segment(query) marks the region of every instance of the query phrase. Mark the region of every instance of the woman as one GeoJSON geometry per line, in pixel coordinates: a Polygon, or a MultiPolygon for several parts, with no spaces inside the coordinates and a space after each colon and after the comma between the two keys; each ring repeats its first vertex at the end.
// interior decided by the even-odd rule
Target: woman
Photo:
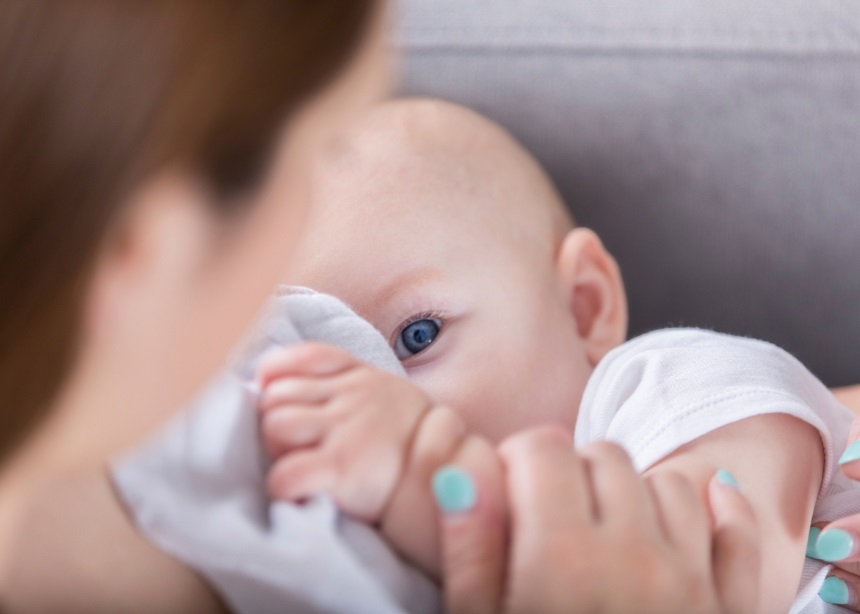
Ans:
{"type": "MultiPolygon", "coordinates": [[[[0,265],[0,424],[0,611],[127,612],[203,612],[223,609],[217,597],[191,572],[147,544],[134,531],[101,473],[105,459],[152,429],[183,403],[222,361],[285,266],[308,203],[306,169],[349,120],[380,93],[384,79],[380,8],[374,1],[300,0],[151,0],[133,3],[108,0],[7,0],[0,4],[0,265]]],[[[554,553],[539,551],[525,570],[515,548],[506,573],[503,540],[462,539],[460,549],[448,547],[448,589],[455,597],[479,578],[484,553],[493,553],[491,581],[473,594],[513,594],[535,568],[551,574],[554,553]]],[[[509,468],[521,467],[520,478],[508,481],[511,497],[524,497],[523,475],[538,484],[548,466],[564,474],[567,459],[545,460],[546,446],[525,446],[508,453],[509,468]]],[[[582,597],[581,587],[564,587],[560,600],[571,609],[582,597]]],[[[643,585],[640,604],[660,602],[667,592],[643,585]]],[[[528,611],[547,611],[540,594],[522,600],[528,611]]],[[[537,511],[559,502],[538,488],[537,511]]],[[[534,533],[514,523],[513,545],[534,533]]],[[[446,518],[447,536],[471,535],[446,518]]],[[[638,536],[618,534],[616,544],[634,543],[638,536]]],[[[453,599],[453,607],[473,611],[463,599],[453,599]]],[[[523,437],[539,440],[547,435],[540,431],[523,437]]]]}
{"type": "Polygon", "coordinates": [[[347,121],[381,93],[385,79],[379,2],[326,0],[148,0],[142,3],[107,0],[11,0],[0,3],[0,332],[0,574],[3,611],[127,611],[131,602],[145,611],[200,611],[214,607],[210,593],[194,602],[200,583],[191,574],[138,540],[136,550],[110,548],[133,534],[98,469],[107,457],[147,433],[187,399],[221,361],[252,318],[284,267],[307,206],[306,168],[347,121]],[[27,504],[35,491],[43,498],[27,504]]]}

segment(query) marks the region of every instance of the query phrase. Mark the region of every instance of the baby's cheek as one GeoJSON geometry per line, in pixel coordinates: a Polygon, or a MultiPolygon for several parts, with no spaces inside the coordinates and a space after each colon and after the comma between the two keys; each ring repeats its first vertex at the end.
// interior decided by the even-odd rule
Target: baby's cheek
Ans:
{"type": "Polygon", "coordinates": [[[415,374],[410,374],[410,379],[430,397],[434,404],[450,407],[462,417],[468,431],[495,441],[499,440],[510,430],[506,423],[512,413],[499,401],[509,395],[507,390],[503,389],[505,382],[499,382],[493,375],[494,370],[488,365],[457,356],[431,370],[425,370],[415,374]]]}
{"type": "Polygon", "coordinates": [[[587,382],[593,370],[584,351],[580,351],[578,339],[569,338],[565,340],[548,340],[544,345],[544,350],[535,352],[527,373],[523,374],[524,387],[529,391],[529,398],[523,402],[531,409],[525,415],[525,419],[520,425],[524,428],[551,423],[559,424],[572,430],[575,425],[579,408],[587,382]]]}
{"type": "MultiPolygon", "coordinates": [[[[517,327],[504,327],[488,318],[458,337],[455,347],[449,348],[439,360],[411,373],[410,377],[435,403],[449,406],[462,416],[471,432],[495,442],[530,427],[551,423],[573,429],[584,389],[592,369],[574,331],[562,317],[556,314],[555,325],[537,325],[517,327]],[[500,329],[506,332],[501,338],[497,333],[500,329]]],[[[531,320],[546,323],[551,319],[549,314],[541,314],[531,320]]]]}
{"type": "Polygon", "coordinates": [[[559,419],[559,412],[548,403],[550,395],[541,390],[541,382],[533,378],[523,369],[518,374],[505,377],[495,378],[484,376],[474,389],[463,395],[467,399],[463,411],[465,420],[474,433],[496,443],[515,433],[531,427],[548,422],[557,422],[568,423],[559,419]]]}

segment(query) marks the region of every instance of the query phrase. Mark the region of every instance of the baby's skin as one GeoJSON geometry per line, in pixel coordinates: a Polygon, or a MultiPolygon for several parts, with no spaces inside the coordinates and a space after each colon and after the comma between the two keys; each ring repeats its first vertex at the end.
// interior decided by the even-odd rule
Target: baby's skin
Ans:
{"type": "MultiPolygon", "coordinates": [[[[408,381],[361,363],[340,350],[315,343],[289,348],[269,356],[260,369],[262,433],[273,462],[268,483],[272,497],[295,501],[319,494],[331,495],[343,511],[375,525],[404,557],[439,578],[436,507],[432,499],[432,475],[450,463],[471,466],[495,486],[480,495],[504,501],[504,454],[522,429],[550,423],[561,427],[554,437],[570,437],[587,380],[600,358],[626,339],[627,309],[622,279],[615,261],[592,231],[574,225],[549,180],[531,157],[499,127],[466,109],[437,101],[413,100],[387,103],[365,120],[318,171],[316,203],[289,276],[292,281],[341,298],[385,335],[409,375],[408,381]]],[[[757,593],[760,612],[788,611],[799,580],[811,512],[822,476],[823,450],[815,429],[787,415],[766,415],[729,425],[682,448],[638,477],[619,448],[602,442],[580,452],[596,484],[617,491],[620,483],[632,499],[645,493],[664,548],[674,548],[675,576],[690,579],[679,592],[693,611],[753,611],[757,593]],[[721,489],[712,478],[721,467],[736,475],[759,521],[757,534],[744,537],[761,542],[762,574],[753,591],[719,581],[719,514],[713,507],[721,489]],[[739,600],[724,608],[729,594],[739,600]]],[[[615,508],[632,507],[616,497],[615,508]]]]}

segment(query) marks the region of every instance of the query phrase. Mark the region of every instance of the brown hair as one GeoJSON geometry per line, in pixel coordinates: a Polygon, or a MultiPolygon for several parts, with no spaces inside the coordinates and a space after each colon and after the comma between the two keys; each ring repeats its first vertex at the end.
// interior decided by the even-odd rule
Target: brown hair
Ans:
{"type": "Polygon", "coordinates": [[[293,109],[335,76],[364,37],[373,12],[374,0],[1,0],[0,5],[0,463],[46,413],[75,357],[83,294],[97,250],[131,189],[147,176],[171,163],[192,169],[210,184],[222,209],[243,201],[229,196],[252,185],[261,172],[279,126],[293,109]]]}

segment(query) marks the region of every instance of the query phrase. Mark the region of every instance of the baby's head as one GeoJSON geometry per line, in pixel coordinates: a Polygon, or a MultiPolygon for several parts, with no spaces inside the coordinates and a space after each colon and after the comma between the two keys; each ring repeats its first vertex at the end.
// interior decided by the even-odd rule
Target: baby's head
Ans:
{"type": "Polygon", "coordinates": [[[316,202],[291,272],[291,281],[337,296],[377,327],[389,340],[412,379],[434,399],[461,412],[473,430],[495,440],[525,427],[551,421],[573,427],[585,384],[599,358],[624,340],[627,320],[626,299],[617,265],[591,230],[575,228],[554,188],[532,157],[502,129],[470,110],[442,101],[406,100],[384,103],[356,129],[318,172],[316,202]]]}

